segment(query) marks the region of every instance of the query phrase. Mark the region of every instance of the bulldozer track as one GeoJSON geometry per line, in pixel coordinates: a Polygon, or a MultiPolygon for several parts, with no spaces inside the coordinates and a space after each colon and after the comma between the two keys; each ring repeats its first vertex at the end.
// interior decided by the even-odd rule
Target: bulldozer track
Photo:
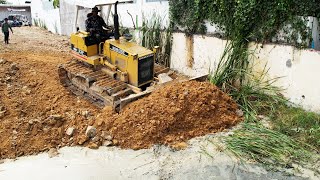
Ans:
{"type": "Polygon", "coordinates": [[[75,94],[75,95],[82,96],[89,100],[96,105],[101,108],[107,105],[115,107],[117,106],[117,102],[122,97],[132,93],[131,89],[127,87],[127,84],[121,81],[114,79],[101,71],[102,70],[96,70],[81,63],[76,60],[72,60],[67,63],[59,65],[58,72],[61,84],[75,94]]]}
{"type": "MultiPolygon", "coordinates": [[[[133,96],[129,96],[130,94],[134,94],[133,90],[124,82],[117,80],[100,70],[96,70],[88,65],[84,63],[74,59],[66,63],[59,65],[58,72],[59,78],[62,85],[71,91],[75,95],[83,97],[88,100],[93,104],[101,108],[105,106],[112,106],[114,110],[118,111],[122,108],[127,104],[146,95],[150,93],[150,91],[142,92],[133,96]]],[[[169,68],[156,64],[155,65],[155,74],[156,76],[161,73],[167,72],[169,68]]]]}

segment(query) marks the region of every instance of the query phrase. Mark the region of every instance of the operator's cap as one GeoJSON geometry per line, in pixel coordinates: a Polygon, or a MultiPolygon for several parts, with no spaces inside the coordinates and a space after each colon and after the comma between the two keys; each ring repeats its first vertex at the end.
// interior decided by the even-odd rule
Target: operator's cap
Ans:
{"type": "Polygon", "coordinates": [[[98,7],[93,7],[95,8],[92,8],[92,12],[99,12],[102,11],[97,8],[98,7]]]}

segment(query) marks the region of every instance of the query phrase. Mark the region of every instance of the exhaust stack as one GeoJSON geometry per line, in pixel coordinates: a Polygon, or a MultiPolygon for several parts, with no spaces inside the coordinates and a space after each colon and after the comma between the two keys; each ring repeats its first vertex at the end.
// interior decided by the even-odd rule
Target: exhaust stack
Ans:
{"type": "Polygon", "coordinates": [[[114,34],[115,40],[119,40],[120,36],[119,27],[119,19],[118,15],[117,10],[118,1],[116,1],[115,6],[114,21],[114,26],[115,30],[114,34]]]}

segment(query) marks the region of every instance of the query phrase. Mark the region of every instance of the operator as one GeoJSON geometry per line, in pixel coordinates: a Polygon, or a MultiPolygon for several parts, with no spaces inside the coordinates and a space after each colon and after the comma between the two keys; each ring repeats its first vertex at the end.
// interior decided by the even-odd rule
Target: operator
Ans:
{"type": "Polygon", "coordinates": [[[13,35],[13,32],[11,26],[8,22],[8,18],[3,19],[6,21],[2,24],[2,31],[4,35],[4,38],[5,44],[9,44],[9,28],[11,31],[13,35]]]}
{"type": "Polygon", "coordinates": [[[85,23],[86,27],[86,31],[89,32],[90,32],[91,36],[95,37],[99,41],[103,40],[105,33],[103,27],[107,28],[107,26],[105,22],[102,17],[101,18],[98,14],[101,10],[100,11],[97,7],[93,7],[95,8],[92,8],[92,14],[91,12],[88,16],[88,18],[85,23]]]}

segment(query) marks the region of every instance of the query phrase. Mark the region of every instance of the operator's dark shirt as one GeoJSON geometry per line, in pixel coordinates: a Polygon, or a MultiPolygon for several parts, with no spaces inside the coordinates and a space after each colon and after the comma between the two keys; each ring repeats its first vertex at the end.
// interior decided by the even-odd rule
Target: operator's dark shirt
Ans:
{"type": "Polygon", "coordinates": [[[102,32],[103,30],[102,26],[103,27],[107,27],[106,23],[105,22],[102,17],[98,16],[92,16],[88,18],[85,23],[86,25],[86,30],[87,32],[91,32],[92,29],[95,32],[102,32]]]}

